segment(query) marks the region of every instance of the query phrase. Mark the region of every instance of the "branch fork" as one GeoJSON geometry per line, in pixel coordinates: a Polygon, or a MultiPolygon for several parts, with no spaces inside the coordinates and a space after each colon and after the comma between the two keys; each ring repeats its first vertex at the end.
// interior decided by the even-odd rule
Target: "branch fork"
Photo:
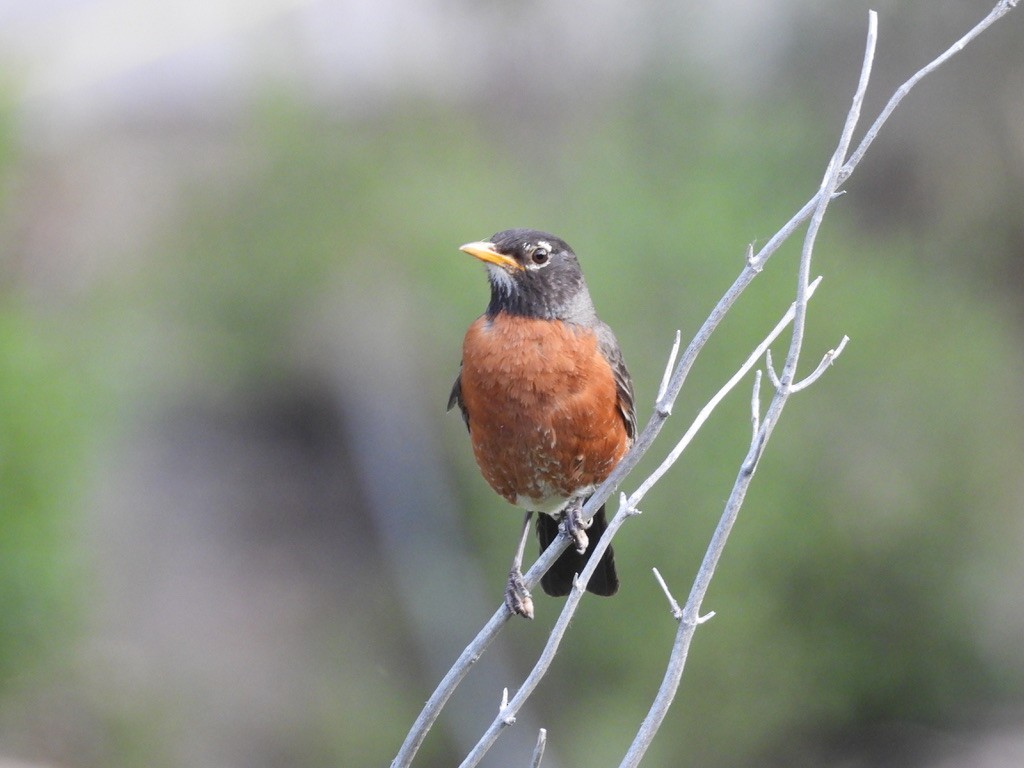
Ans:
{"type": "Polygon", "coordinates": [[[784,390],[790,394],[796,393],[805,390],[815,383],[835,361],[845,348],[850,339],[847,335],[844,335],[837,347],[828,350],[823,356],[816,369],[802,380],[796,383],[790,383],[786,376],[780,377],[775,370],[770,349],[766,350],[765,361],[766,369],[769,379],[777,391],[784,390]]]}

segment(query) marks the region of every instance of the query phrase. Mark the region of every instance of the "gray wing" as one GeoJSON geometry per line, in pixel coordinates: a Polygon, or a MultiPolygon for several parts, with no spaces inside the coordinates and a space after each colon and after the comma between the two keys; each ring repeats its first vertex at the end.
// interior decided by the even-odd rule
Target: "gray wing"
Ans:
{"type": "Polygon", "coordinates": [[[447,411],[451,411],[453,407],[458,406],[460,410],[463,420],[466,425],[468,431],[470,427],[469,420],[469,415],[462,398],[461,387],[461,364],[460,370],[454,382],[447,405],[447,411]]]}
{"type": "Polygon", "coordinates": [[[610,327],[599,321],[595,326],[595,331],[598,341],[599,349],[611,366],[618,396],[618,406],[626,427],[627,434],[631,440],[635,438],[637,431],[637,424],[635,410],[635,399],[633,383],[616,338],[610,327]]]}

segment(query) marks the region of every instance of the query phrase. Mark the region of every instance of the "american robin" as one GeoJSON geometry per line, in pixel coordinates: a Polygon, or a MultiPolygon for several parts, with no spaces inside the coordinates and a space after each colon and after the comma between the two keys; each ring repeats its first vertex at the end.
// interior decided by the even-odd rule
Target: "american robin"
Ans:
{"type": "MultiPolygon", "coordinates": [[[[475,458],[487,483],[508,501],[526,510],[519,546],[510,571],[506,599],[510,611],[532,618],[532,600],[522,581],[521,562],[532,515],[538,511],[537,532],[542,552],[557,537],[560,520],[574,541],[540,580],[545,593],[555,596],[567,595],[607,524],[604,505],[593,515],[588,538],[579,516],[584,503],[629,449],[636,432],[633,385],[614,333],[597,316],[576,255],[567,243],[554,235],[527,229],[514,229],[496,233],[489,241],[468,243],[459,249],[486,263],[491,292],[487,311],[471,324],[464,338],[461,368],[452,390],[447,409],[458,404],[469,431],[475,458]]],[[[607,548],[586,589],[608,597],[619,589],[611,547],[607,548]]]]}

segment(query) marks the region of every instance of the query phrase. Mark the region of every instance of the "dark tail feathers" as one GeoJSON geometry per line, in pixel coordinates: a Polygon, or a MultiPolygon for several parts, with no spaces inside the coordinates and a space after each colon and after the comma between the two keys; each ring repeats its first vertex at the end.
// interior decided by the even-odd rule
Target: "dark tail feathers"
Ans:
{"type": "MultiPolygon", "coordinates": [[[[571,546],[558,558],[541,580],[542,587],[547,594],[556,597],[568,595],[572,588],[575,575],[581,572],[588,561],[598,540],[608,527],[603,504],[593,517],[591,526],[587,531],[589,542],[587,550],[582,556],[571,546]]],[[[603,596],[615,595],[619,585],[615,568],[613,552],[609,545],[587,586],[587,591],[603,596]]],[[[537,522],[537,532],[540,543],[540,551],[543,552],[557,536],[559,531],[559,522],[548,515],[540,513],[537,522]]]]}

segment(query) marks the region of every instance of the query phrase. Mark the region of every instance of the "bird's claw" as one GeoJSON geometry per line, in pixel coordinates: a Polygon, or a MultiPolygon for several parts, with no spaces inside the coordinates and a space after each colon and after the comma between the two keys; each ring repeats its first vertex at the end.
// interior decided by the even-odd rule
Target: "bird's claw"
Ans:
{"type": "Polygon", "coordinates": [[[589,528],[592,521],[584,524],[581,519],[581,507],[575,506],[566,512],[563,521],[563,528],[572,541],[577,553],[583,555],[586,551],[589,544],[589,539],[586,533],[587,528],[589,528]]]}
{"type": "Polygon", "coordinates": [[[532,598],[523,581],[522,573],[516,568],[510,570],[505,592],[505,605],[513,615],[518,615],[531,620],[534,618],[534,610],[532,598]]]}

